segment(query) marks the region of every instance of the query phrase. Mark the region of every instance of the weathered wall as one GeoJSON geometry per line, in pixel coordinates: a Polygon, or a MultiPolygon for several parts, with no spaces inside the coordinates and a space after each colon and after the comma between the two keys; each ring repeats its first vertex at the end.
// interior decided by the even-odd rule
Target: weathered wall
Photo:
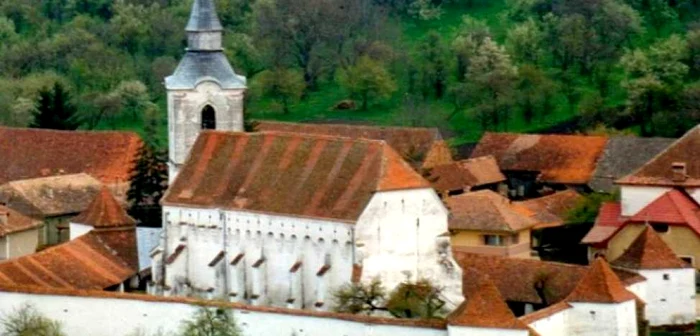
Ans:
{"type": "Polygon", "coordinates": [[[567,327],[569,322],[568,319],[570,309],[566,309],[568,310],[563,310],[546,317],[540,319],[529,324],[530,327],[536,331],[541,335],[552,336],[569,336],[568,328],[567,327]]]}
{"type": "Polygon", "coordinates": [[[647,279],[648,285],[647,295],[645,299],[646,304],[645,311],[646,316],[651,326],[678,325],[685,325],[694,323],[696,317],[695,286],[695,270],[690,268],[685,269],[651,270],[642,270],[638,272],[647,279]]]}
{"type": "Polygon", "coordinates": [[[170,176],[170,183],[174,180],[176,172],[186,159],[192,146],[201,131],[201,118],[202,110],[208,105],[212,106],[215,111],[217,130],[232,131],[243,131],[243,109],[244,91],[239,89],[233,90],[224,90],[215,82],[203,78],[201,83],[193,90],[168,90],[168,134],[170,163],[170,168],[175,170],[170,176]]]}
{"type": "Polygon", "coordinates": [[[635,302],[631,300],[617,304],[581,303],[577,302],[569,303],[573,307],[567,311],[568,317],[567,327],[568,331],[567,335],[586,336],[637,336],[637,326],[635,306],[635,302]]]}
{"type": "MultiPolygon", "coordinates": [[[[693,266],[696,268],[700,267],[700,263],[698,261],[700,257],[700,237],[692,230],[684,226],[676,226],[670,225],[668,232],[662,233],[658,233],[664,242],[680,257],[691,257],[693,260],[693,266]]],[[[609,240],[606,256],[609,260],[613,260],[619,257],[631,244],[635,240],[645,227],[643,224],[628,224],[614,236],[609,240]]]]}
{"type": "Polygon", "coordinates": [[[518,244],[506,246],[489,246],[484,244],[483,235],[490,234],[500,234],[497,232],[460,230],[451,236],[451,244],[455,250],[464,252],[475,253],[523,258],[531,258],[531,239],[530,230],[524,230],[518,233],[518,244]]]}
{"type": "Polygon", "coordinates": [[[462,271],[453,259],[448,232],[448,211],[433,189],[427,188],[376,193],[367,206],[356,224],[355,241],[358,262],[362,265],[362,281],[369,281],[374,278],[381,278],[386,288],[394,288],[402,282],[408,279],[415,281],[422,278],[429,279],[439,286],[445,288],[444,293],[448,302],[446,307],[454,308],[463,300],[462,291],[462,271]]]}
{"type": "MultiPolygon", "coordinates": [[[[44,315],[60,321],[67,336],[120,336],[127,335],[137,329],[153,334],[159,330],[168,333],[177,331],[182,321],[189,319],[198,308],[192,304],[142,301],[133,299],[98,298],[52,295],[32,295],[28,294],[0,292],[0,314],[7,313],[26,303],[31,303],[44,315]]],[[[441,328],[376,324],[339,319],[239,309],[234,312],[236,320],[244,335],[287,336],[291,335],[308,336],[359,336],[382,335],[431,336],[447,336],[446,330],[441,328]]],[[[489,336],[494,334],[469,334],[476,336],[489,336]]]]}
{"type": "Polygon", "coordinates": [[[8,243],[9,258],[15,258],[34,253],[38,247],[39,241],[39,230],[40,229],[36,228],[8,235],[5,239],[8,243]]]}
{"type": "Polygon", "coordinates": [[[622,216],[632,216],[638,212],[647,205],[656,199],[664,193],[670,190],[670,188],[663,187],[643,186],[636,186],[622,185],[621,190],[622,216]]]}

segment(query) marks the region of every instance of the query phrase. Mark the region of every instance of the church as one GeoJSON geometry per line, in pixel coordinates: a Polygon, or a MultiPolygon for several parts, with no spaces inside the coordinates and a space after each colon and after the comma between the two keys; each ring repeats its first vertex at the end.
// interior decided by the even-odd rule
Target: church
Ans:
{"type": "Polygon", "coordinates": [[[187,29],[188,50],[172,76],[165,79],[168,99],[169,161],[170,188],[162,200],[164,234],[159,248],[152,252],[153,282],[149,289],[151,294],[211,298],[256,305],[322,310],[330,310],[333,305],[333,291],[346,284],[380,279],[386,288],[391,289],[405,281],[430,280],[443,289],[447,309],[455,309],[462,301],[462,273],[452,256],[448,230],[448,211],[432,187],[387,142],[334,136],[272,132],[244,133],[243,120],[246,79],[236,74],[223,53],[221,26],[212,1],[195,1],[187,29]]]}

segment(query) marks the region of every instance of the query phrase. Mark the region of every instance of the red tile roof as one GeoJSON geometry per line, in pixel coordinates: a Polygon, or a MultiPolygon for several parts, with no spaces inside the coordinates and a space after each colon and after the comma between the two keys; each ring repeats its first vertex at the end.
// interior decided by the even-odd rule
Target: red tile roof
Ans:
{"type": "Polygon", "coordinates": [[[450,211],[449,230],[456,230],[492,231],[511,232],[515,232],[532,227],[538,223],[529,217],[530,213],[523,211],[526,209],[519,209],[517,205],[512,204],[510,200],[490,190],[480,190],[482,191],[471,192],[448,198],[444,201],[450,211]]]}
{"type": "Polygon", "coordinates": [[[501,182],[505,181],[506,177],[501,172],[495,159],[491,156],[486,156],[435,166],[428,170],[427,178],[435,189],[441,192],[457,190],[467,190],[474,187],[501,182]]]}
{"type": "Polygon", "coordinates": [[[679,186],[682,187],[700,187],[700,160],[697,154],[700,147],[700,124],[689,131],[682,137],[631,174],[617,181],[618,184],[633,185],[679,186]],[[685,176],[676,176],[671,166],[677,163],[685,164],[685,176]]]}
{"type": "Polygon", "coordinates": [[[25,256],[0,263],[0,286],[35,286],[47,288],[78,289],[90,289],[101,290],[121,283],[133,276],[138,269],[131,266],[121,253],[122,249],[109,245],[114,239],[101,233],[89,232],[89,233],[68,242],[31,255],[25,256]]]}
{"type": "Polygon", "coordinates": [[[568,184],[586,184],[590,181],[597,162],[603,151],[607,141],[607,137],[570,135],[545,135],[498,133],[486,133],[482,138],[472,153],[471,157],[494,155],[502,171],[524,171],[540,173],[539,180],[546,182],[568,184]]]}
{"type": "Polygon", "coordinates": [[[465,291],[465,301],[447,317],[448,325],[485,328],[518,329],[527,330],[527,326],[522,322],[516,318],[505,302],[499,291],[494,284],[490,281],[489,277],[472,268],[464,270],[464,280],[469,289],[465,291]]]}
{"type": "Polygon", "coordinates": [[[621,256],[610,263],[615,267],[638,270],[643,269],[667,269],[688,268],[690,266],[681,260],[673,251],[658,235],[650,226],[647,226],[621,256]]]}
{"type": "Polygon", "coordinates": [[[591,229],[582,240],[582,243],[587,244],[597,244],[605,242],[610,238],[624,225],[626,218],[621,215],[621,204],[617,202],[609,202],[601,205],[599,212],[593,227],[591,229]]]}
{"type": "Polygon", "coordinates": [[[107,188],[103,187],[99,193],[86,209],[79,215],[73,218],[71,222],[80,224],[91,225],[96,228],[132,227],[136,225],[136,221],[128,215],[124,209],[118,202],[107,188]]]}
{"type": "Polygon", "coordinates": [[[103,182],[109,184],[128,181],[131,169],[142,141],[136,134],[128,132],[104,132],[64,131],[33,129],[24,129],[0,127],[0,183],[49,176],[83,173],[89,174],[103,182]]]}
{"type": "Polygon", "coordinates": [[[567,302],[613,303],[619,303],[637,299],[632,293],[627,290],[622,282],[605,261],[601,258],[597,258],[593,262],[586,273],[571,294],[566,298],[567,302]]]}
{"type": "Polygon", "coordinates": [[[42,226],[42,222],[26,216],[5,206],[0,205],[0,238],[7,235],[32,229],[42,226]]]}
{"type": "MultiPolygon", "coordinates": [[[[460,252],[454,252],[455,259],[462,269],[473,268],[489,276],[506,301],[551,305],[563,300],[571,293],[587,271],[588,267],[584,266],[541,261],[532,259],[521,259],[460,252]],[[538,287],[544,289],[538,294],[538,287]]],[[[614,270],[627,286],[644,280],[643,276],[622,270],[614,270]]],[[[463,285],[468,286],[468,279],[464,279],[463,285]]]]}
{"type": "Polygon", "coordinates": [[[435,128],[384,127],[342,124],[320,124],[265,121],[258,121],[256,129],[262,132],[284,132],[305,134],[337,136],[357,139],[384,140],[403,157],[416,157],[420,166],[432,166],[447,163],[452,160],[449,148],[442,140],[439,130],[435,128]]]}
{"type": "Polygon", "coordinates": [[[565,224],[567,215],[583,198],[579,193],[572,189],[568,189],[550,195],[516,203],[518,205],[525,207],[533,213],[533,218],[539,223],[533,229],[537,229],[560,226],[565,224]]]}
{"type": "Polygon", "coordinates": [[[233,133],[206,131],[201,134],[194,145],[190,156],[164,198],[163,204],[215,207],[316,218],[327,218],[349,221],[356,221],[375,192],[429,187],[429,183],[419,175],[389,146],[384,141],[360,140],[325,136],[284,133],[233,133]]]}

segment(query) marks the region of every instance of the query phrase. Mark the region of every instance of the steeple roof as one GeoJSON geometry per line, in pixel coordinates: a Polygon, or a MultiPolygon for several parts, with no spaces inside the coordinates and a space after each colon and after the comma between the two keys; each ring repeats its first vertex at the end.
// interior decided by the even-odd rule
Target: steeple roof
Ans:
{"type": "Polygon", "coordinates": [[[76,223],[90,225],[96,228],[105,228],[132,227],[136,225],[135,220],[129,216],[107,188],[103,188],[91,203],[86,210],[71,220],[71,222],[76,223]]]}
{"type": "Polygon", "coordinates": [[[496,287],[487,276],[472,268],[464,269],[464,281],[469,283],[464,285],[465,293],[465,301],[455,310],[448,317],[448,324],[456,326],[487,328],[520,329],[527,330],[527,326],[516,318],[505,302],[503,298],[496,287]]]}
{"type": "Polygon", "coordinates": [[[186,32],[220,31],[223,30],[215,9],[214,0],[195,0],[193,4],[191,14],[186,28],[186,32]]]}
{"type": "Polygon", "coordinates": [[[624,253],[617,259],[611,263],[611,265],[630,269],[673,269],[690,267],[679,259],[667,244],[654,231],[651,227],[647,226],[624,253]]]}
{"type": "Polygon", "coordinates": [[[605,303],[619,303],[637,299],[634,295],[626,289],[621,281],[618,277],[612,270],[605,260],[601,258],[597,258],[590,266],[588,271],[579,282],[573,292],[565,299],[568,302],[605,303]]]}

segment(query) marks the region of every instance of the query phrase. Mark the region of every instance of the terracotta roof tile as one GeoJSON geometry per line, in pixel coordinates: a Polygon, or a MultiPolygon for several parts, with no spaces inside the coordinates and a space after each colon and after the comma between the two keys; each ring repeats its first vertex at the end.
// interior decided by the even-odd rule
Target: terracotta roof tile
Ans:
{"type": "Polygon", "coordinates": [[[673,251],[658,235],[650,226],[647,226],[626,250],[623,254],[611,263],[612,266],[638,270],[641,269],[667,269],[688,268],[690,266],[682,261],[673,251]]]}
{"type": "Polygon", "coordinates": [[[540,172],[539,180],[546,182],[569,184],[587,184],[591,178],[597,162],[602,153],[607,141],[607,137],[570,135],[533,135],[505,133],[486,133],[472,153],[471,157],[494,155],[502,171],[519,171],[540,172]]]}
{"type": "Polygon", "coordinates": [[[164,198],[163,203],[196,206],[215,207],[316,218],[329,218],[348,221],[356,221],[375,192],[380,191],[430,187],[428,183],[414,171],[384,141],[358,140],[335,137],[286,133],[232,133],[208,131],[202,133],[194,145],[190,156],[164,198]]]}
{"type": "Polygon", "coordinates": [[[29,216],[36,217],[46,217],[76,214],[86,209],[89,204],[98,193],[102,186],[100,182],[88,175],[80,174],[57,176],[15,181],[0,186],[0,200],[9,207],[29,216]]]}
{"type": "Polygon", "coordinates": [[[529,217],[529,212],[524,212],[506,198],[490,190],[480,190],[482,191],[471,192],[452,197],[446,199],[446,205],[450,211],[449,230],[467,230],[492,231],[515,232],[532,227],[538,223],[529,217]]]}
{"type": "Polygon", "coordinates": [[[485,328],[518,329],[527,330],[527,326],[522,322],[516,318],[505,302],[495,285],[490,281],[489,277],[472,268],[464,269],[464,281],[469,282],[469,290],[464,292],[465,300],[448,316],[447,320],[449,325],[485,328]]]}
{"type": "Polygon", "coordinates": [[[593,262],[586,273],[576,286],[572,293],[565,299],[569,302],[611,303],[619,303],[631,300],[635,300],[635,296],[627,290],[622,282],[605,261],[601,258],[597,258],[593,262]]]}
{"type": "Polygon", "coordinates": [[[25,216],[18,212],[5,206],[0,205],[0,237],[3,237],[7,235],[36,228],[41,226],[42,222],[29,217],[25,216]]]}
{"type": "Polygon", "coordinates": [[[71,222],[76,223],[90,225],[96,228],[131,227],[136,225],[136,221],[128,215],[124,209],[118,202],[107,188],[103,187],[87,208],[87,209],[71,220],[71,222]]]}
{"type": "MultiPolygon", "coordinates": [[[[473,268],[489,276],[506,301],[551,305],[562,301],[571,293],[587,271],[588,267],[583,266],[527,259],[510,258],[461,252],[454,252],[455,259],[462,269],[473,268]],[[537,287],[543,288],[544,301],[538,292],[537,287]]],[[[622,270],[614,270],[627,285],[633,284],[645,280],[641,276],[622,270]]],[[[463,286],[468,286],[468,279],[463,280],[463,286]]]]}
{"type": "Polygon", "coordinates": [[[135,274],[137,268],[133,268],[124,258],[129,257],[122,254],[123,250],[109,245],[110,239],[101,233],[91,232],[68,242],[37,253],[0,263],[0,286],[35,286],[48,288],[93,289],[101,290],[123,282],[135,274]]]}
{"type": "Polygon", "coordinates": [[[525,201],[515,203],[530,210],[533,214],[533,218],[539,223],[533,228],[538,229],[549,227],[561,226],[566,223],[566,218],[570,210],[574,208],[583,197],[579,193],[572,189],[568,189],[553,194],[525,201]]]}
{"type": "Polygon", "coordinates": [[[142,141],[136,134],[128,132],[104,132],[64,131],[33,129],[24,129],[0,127],[0,158],[0,183],[49,176],[83,173],[87,173],[103,182],[108,184],[128,181],[131,169],[142,141]]]}
{"type": "Polygon", "coordinates": [[[459,190],[467,190],[473,187],[481,186],[505,181],[506,177],[501,172],[495,159],[491,155],[482,157],[464,160],[447,164],[439,165],[435,166],[428,170],[428,174],[427,178],[431,183],[435,189],[441,192],[459,190]]]}
{"type": "Polygon", "coordinates": [[[696,187],[700,186],[700,160],[697,153],[700,148],[700,124],[689,131],[683,136],[631,174],[617,181],[618,184],[639,185],[679,186],[686,187],[696,187]],[[685,164],[685,175],[678,179],[671,166],[675,163],[680,163],[685,164]]]}
{"type": "Polygon", "coordinates": [[[264,132],[268,131],[337,136],[357,139],[384,140],[403,157],[415,157],[419,158],[418,166],[428,167],[449,162],[452,160],[449,148],[443,140],[439,130],[435,128],[384,127],[342,124],[325,124],[297,123],[266,121],[258,121],[256,130],[264,132]]]}

